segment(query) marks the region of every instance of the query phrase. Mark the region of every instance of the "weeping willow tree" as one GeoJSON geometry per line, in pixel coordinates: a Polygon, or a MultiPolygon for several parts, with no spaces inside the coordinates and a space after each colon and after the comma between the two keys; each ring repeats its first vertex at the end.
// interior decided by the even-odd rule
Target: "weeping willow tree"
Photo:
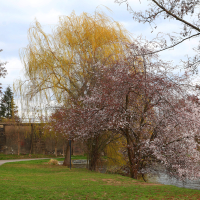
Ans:
{"type": "Polygon", "coordinates": [[[121,24],[115,21],[102,12],[95,12],[94,15],[83,13],[78,17],[73,11],[70,16],[60,16],[58,25],[53,28],[50,34],[45,32],[44,29],[38,21],[35,21],[28,31],[28,36],[29,44],[20,51],[20,56],[24,66],[24,71],[25,81],[20,79],[15,81],[14,86],[14,90],[21,98],[21,109],[23,114],[22,118],[37,118],[41,119],[41,115],[48,117],[49,113],[45,106],[51,105],[52,107],[65,105],[69,106],[75,103],[77,99],[89,92],[88,89],[95,79],[93,75],[97,69],[97,65],[111,66],[112,63],[123,57],[126,57],[128,46],[131,42],[131,36],[129,32],[123,28],[121,24]]]}
{"type": "Polygon", "coordinates": [[[30,100],[38,101],[39,104],[44,101],[49,103],[53,98],[56,103],[62,103],[69,98],[76,99],[87,92],[87,86],[93,81],[93,73],[97,64],[107,65],[114,62],[125,54],[126,44],[131,43],[130,35],[119,23],[114,21],[103,13],[96,12],[93,16],[83,12],[79,17],[74,12],[69,16],[64,16],[60,17],[58,25],[53,29],[51,34],[46,34],[38,21],[36,21],[29,29],[28,34],[29,44],[20,53],[21,59],[24,65],[26,81],[18,80],[14,83],[15,91],[19,93],[22,98],[22,107],[29,105],[30,107],[30,100]]]}

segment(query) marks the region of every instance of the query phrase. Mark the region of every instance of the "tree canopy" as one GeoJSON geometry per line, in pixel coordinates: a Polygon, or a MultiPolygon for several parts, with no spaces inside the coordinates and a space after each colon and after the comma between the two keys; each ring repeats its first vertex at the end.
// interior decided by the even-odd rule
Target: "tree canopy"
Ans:
{"type": "MultiPolygon", "coordinates": [[[[97,146],[97,141],[105,132],[110,131],[113,136],[120,135],[125,139],[126,147],[124,151],[124,157],[128,156],[128,170],[131,177],[137,179],[146,173],[158,171],[156,167],[162,165],[161,171],[167,172],[170,175],[182,179],[198,178],[200,175],[199,160],[200,162],[200,153],[198,149],[198,141],[200,137],[199,130],[200,126],[199,119],[200,112],[199,105],[199,99],[195,96],[187,92],[188,88],[188,76],[178,77],[164,71],[164,70],[159,73],[153,71],[152,67],[159,68],[163,65],[167,68],[166,64],[159,60],[149,63],[147,72],[135,70],[126,61],[122,61],[109,68],[103,66],[99,66],[100,70],[96,74],[97,78],[90,94],[80,98],[81,104],[73,106],[72,108],[61,108],[52,118],[53,124],[53,128],[68,135],[71,138],[80,138],[84,140],[92,139],[95,141],[91,144],[97,146]],[[57,120],[54,119],[57,114],[57,120]]],[[[111,141],[107,140],[107,144],[111,141]]]]}

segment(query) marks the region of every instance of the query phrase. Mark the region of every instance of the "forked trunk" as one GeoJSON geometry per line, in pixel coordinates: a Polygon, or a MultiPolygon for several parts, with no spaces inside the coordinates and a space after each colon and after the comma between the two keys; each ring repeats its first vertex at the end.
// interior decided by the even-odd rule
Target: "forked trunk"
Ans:
{"type": "Polygon", "coordinates": [[[128,130],[126,130],[127,147],[128,154],[129,164],[130,173],[130,177],[134,179],[138,179],[139,178],[138,167],[138,160],[135,159],[135,154],[134,150],[133,145],[129,136],[128,130]]]}

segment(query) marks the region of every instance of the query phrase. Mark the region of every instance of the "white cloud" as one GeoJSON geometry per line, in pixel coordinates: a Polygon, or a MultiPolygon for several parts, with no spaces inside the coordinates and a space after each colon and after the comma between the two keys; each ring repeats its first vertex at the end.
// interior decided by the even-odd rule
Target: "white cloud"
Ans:
{"type": "Polygon", "coordinates": [[[11,8],[13,7],[17,9],[24,9],[37,8],[46,7],[47,5],[52,3],[53,2],[57,3],[56,2],[52,0],[20,0],[12,1],[14,0],[9,0],[3,1],[5,0],[0,0],[1,6],[2,4],[6,7],[11,7],[11,8]]]}
{"type": "Polygon", "coordinates": [[[29,7],[33,8],[44,7],[49,4],[51,4],[53,0],[19,0],[15,1],[15,6],[17,6],[21,8],[31,8],[29,7]]]}
{"type": "Polygon", "coordinates": [[[56,10],[52,9],[50,11],[44,12],[38,12],[31,16],[31,21],[34,21],[36,19],[40,24],[47,25],[52,24],[56,25],[58,23],[59,17],[60,15],[61,17],[62,13],[56,10]]]}

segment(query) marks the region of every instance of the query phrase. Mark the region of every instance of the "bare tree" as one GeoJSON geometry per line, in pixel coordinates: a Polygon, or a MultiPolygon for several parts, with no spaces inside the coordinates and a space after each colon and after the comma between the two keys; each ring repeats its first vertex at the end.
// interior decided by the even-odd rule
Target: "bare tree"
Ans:
{"type": "MultiPolygon", "coordinates": [[[[7,69],[6,71],[5,67],[2,67],[7,63],[0,63],[0,77],[6,78],[5,77],[7,73],[7,69]]],[[[2,88],[1,85],[2,85],[0,82],[0,93],[2,93],[2,88]]],[[[0,52],[4,50],[0,49],[0,52]]]]}
{"type": "MultiPolygon", "coordinates": [[[[151,52],[150,50],[147,54],[157,53],[174,47],[189,39],[195,38],[200,36],[200,15],[198,11],[200,3],[200,0],[149,0],[148,8],[144,12],[140,11],[134,11],[127,0],[115,0],[115,2],[121,4],[126,3],[128,11],[133,15],[133,19],[141,23],[149,23],[153,30],[157,28],[156,20],[158,19],[171,20],[175,20],[180,22],[180,26],[176,29],[174,34],[165,33],[164,35],[169,37],[168,38],[164,37],[158,37],[150,42],[153,47],[151,52]]],[[[194,71],[196,71],[200,63],[200,55],[199,57],[200,49],[200,44],[193,50],[196,51],[196,55],[192,58],[188,58],[187,62],[184,62],[184,67],[190,68],[194,71]]]]}

